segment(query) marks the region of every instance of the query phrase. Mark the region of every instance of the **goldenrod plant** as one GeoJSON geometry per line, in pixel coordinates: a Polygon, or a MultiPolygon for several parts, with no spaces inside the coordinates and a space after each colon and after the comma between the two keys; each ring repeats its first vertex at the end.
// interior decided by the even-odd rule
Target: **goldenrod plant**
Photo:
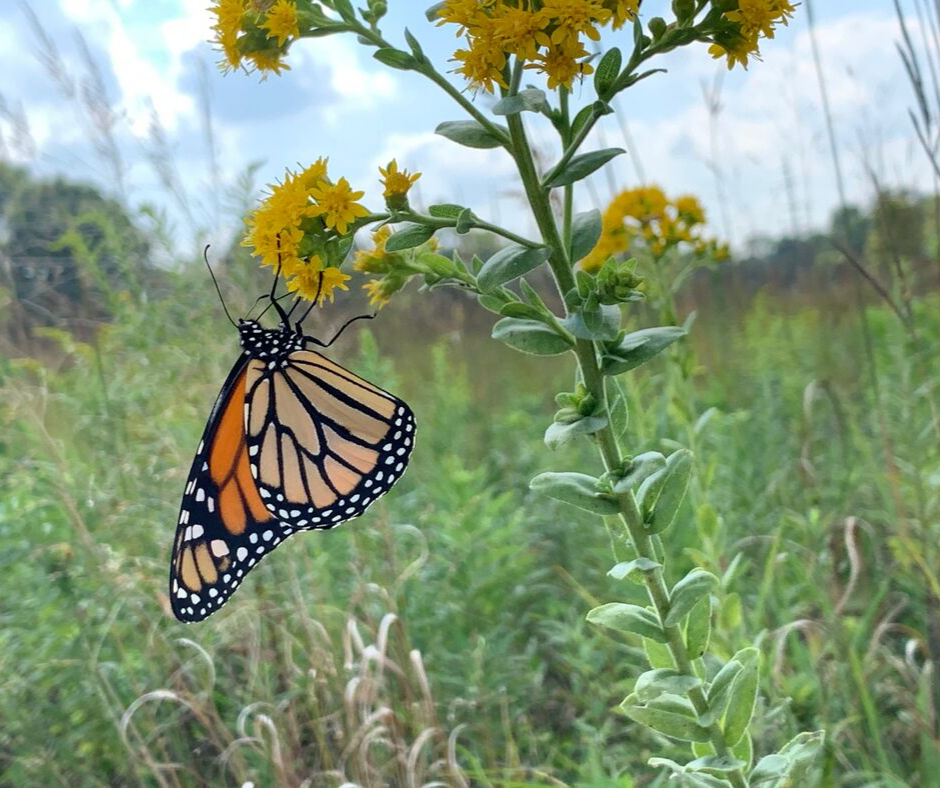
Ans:
{"type": "Polygon", "coordinates": [[[396,45],[383,34],[384,0],[370,0],[359,9],[348,0],[221,0],[213,8],[223,68],[279,74],[290,67],[290,47],[330,35],[351,35],[386,66],[429,80],[454,100],[463,116],[439,125],[436,132],[459,146],[503,150],[512,160],[539,233],[533,238],[486,220],[464,205],[441,203],[420,211],[409,205],[408,191],[421,174],[402,171],[395,160],[380,169],[385,205],[380,211],[364,207],[359,186],[329,175],[325,157],[299,172],[287,170],[252,216],[244,243],[303,299],[345,288],[352,275],[345,272],[357,232],[371,228],[373,244],[357,252],[350,267],[363,278],[372,302],[380,307],[415,278],[430,288],[452,285],[473,293],[481,306],[499,316],[491,336],[525,355],[571,357],[575,367],[573,391],[557,394],[559,409],[544,435],[549,450],[576,439],[592,441],[600,457],[597,471],[549,471],[531,479],[532,490],[592,513],[616,535],[621,559],[608,573],[616,580],[645,586],[648,604],[612,601],[588,611],[587,621],[641,641],[649,664],[618,708],[623,717],[688,746],[686,759],[650,758],[678,784],[692,786],[779,786],[813,782],[823,732],[802,732],[777,752],[756,759],[749,730],[759,694],[760,651],[748,643],[725,659],[709,649],[717,575],[698,567],[672,583],[666,582],[672,552],[667,532],[680,515],[696,462],[689,448],[633,453],[622,442],[628,419],[628,404],[619,379],[683,340],[688,327],[668,324],[627,332],[624,312],[647,295],[643,260],[657,270],[659,292],[671,288],[685,266],[725,257],[726,249],[704,235],[704,211],[693,197],[668,198],[654,186],[622,193],[603,215],[597,210],[575,213],[575,187],[624,152],[619,149],[583,150],[598,120],[614,112],[613,98],[661,70],[648,66],[657,56],[684,46],[703,46],[730,68],[747,67],[759,58],[761,45],[796,12],[787,0],[673,0],[668,18],[641,16],[640,0],[448,0],[427,10],[429,22],[454,31],[455,51],[444,71],[431,62],[411,30],[396,45]],[[444,229],[460,235],[475,230],[496,234],[505,245],[486,260],[442,254],[434,237],[444,229]],[[540,122],[555,130],[563,152],[545,169],[536,164],[530,127],[540,122]],[[538,291],[534,274],[547,266],[558,296],[538,291]],[[491,95],[498,100],[477,103],[475,98],[491,95]],[[466,83],[455,85],[446,68],[466,83]]]}

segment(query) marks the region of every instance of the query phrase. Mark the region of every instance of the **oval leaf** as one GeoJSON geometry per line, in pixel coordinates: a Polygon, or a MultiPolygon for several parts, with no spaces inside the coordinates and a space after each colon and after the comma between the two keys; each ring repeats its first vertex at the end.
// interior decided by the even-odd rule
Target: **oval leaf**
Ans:
{"type": "Polygon", "coordinates": [[[627,562],[621,562],[615,565],[607,574],[617,580],[628,578],[635,573],[640,573],[653,570],[659,568],[663,565],[647,557],[640,557],[627,562]]]}
{"type": "Polygon", "coordinates": [[[435,130],[436,133],[464,146],[473,148],[484,149],[499,147],[504,143],[487,129],[475,121],[448,121],[439,124],[435,130]]]}
{"type": "Polygon", "coordinates": [[[570,185],[585,178],[603,166],[612,159],[626,152],[620,148],[610,148],[578,155],[573,157],[559,172],[553,173],[545,184],[546,188],[555,188],[570,185]]]}
{"type": "Polygon", "coordinates": [[[677,625],[682,619],[699,601],[703,597],[709,594],[718,584],[718,578],[706,570],[697,568],[690,571],[686,576],[676,583],[671,592],[670,609],[666,616],[665,623],[667,627],[677,625]]]}
{"type": "Polygon", "coordinates": [[[483,292],[491,292],[497,288],[520,277],[544,263],[551,256],[551,248],[543,247],[529,248],[513,244],[496,252],[486,261],[477,278],[478,285],[483,292]]]}
{"type": "Polygon", "coordinates": [[[680,449],[669,456],[666,462],[666,475],[658,498],[646,522],[648,530],[652,533],[662,533],[671,526],[685,497],[690,481],[693,469],[693,453],[686,449],[680,449]]]}
{"type": "Polygon", "coordinates": [[[514,95],[505,97],[496,102],[492,110],[494,114],[504,116],[516,114],[525,111],[540,112],[548,108],[546,96],[542,90],[535,88],[527,88],[514,95]]]}
{"type": "Polygon", "coordinates": [[[385,47],[377,50],[373,53],[373,57],[380,62],[390,67],[401,70],[414,70],[419,64],[418,60],[412,55],[406,52],[389,47],[385,47]]]}
{"type": "Polygon", "coordinates": [[[686,643],[689,654],[692,659],[697,659],[703,656],[708,647],[711,629],[711,596],[707,595],[698,601],[689,613],[686,631],[686,643]]]}
{"type": "Polygon", "coordinates": [[[666,458],[659,452],[652,451],[643,453],[634,457],[631,465],[628,471],[614,483],[612,488],[615,493],[620,494],[628,492],[636,486],[641,484],[652,475],[666,467],[666,458]]]}
{"type": "Polygon", "coordinates": [[[636,634],[659,643],[666,643],[666,637],[655,614],[651,611],[633,604],[617,603],[610,603],[593,608],[587,615],[588,621],[617,631],[636,634]]]}
{"type": "Polygon", "coordinates": [[[577,473],[557,473],[549,472],[538,475],[530,481],[530,489],[596,514],[607,515],[615,514],[620,510],[617,502],[597,492],[597,479],[589,475],[577,473]]]}
{"type": "Polygon", "coordinates": [[[607,418],[592,416],[578,419],[570,423],[553,422],[545,432],[544,441],[547,447],[553,450],[580,435],[594,434],[607,426],[607,418]]]}
{"type": "Polygon", "coordinates": [[[640,706],[624,701],[620,708],[630,718],[675,739],[693,742],[706,742],[710,740],[710,734],[707,728],[700,725],[692,718],[679,712],[658,707],[652,704],[644,706],[640,706]]]}
{"type": "Polygon", "coordinates": [[[456,219],[463,212],[467,209],[462,205],[443,203],[429,206],[428,211],[431,216],[438,218],[451,218],[456,219]]]}
{"type": "Polygon", "coordinates": [[[602,361],[602,369],[605,375],[615,375],[629,371],[647,362],[687,333],[683,328],[675,326],[666,326],[640,330],[626,335],[615,347],[607,348],[602,361]]]}
{"type": "Polygon", "coordinates": [[[620,329],[621,313],[619,306],[613,305],[601,305],[592,297],[581,307],[575,309],[561,322],[576,338],[594,340],[610,340],[615,339],[620,329]]]}
{"type": "Polygon", "coordinates": [[[507,317],[497,322],[492,331],[492,337],[521,352],[536,355],[557,355],[570,350],[572,346],[568,340],[553,329],[540,322],[507,317]]]}
{"type": "Polygon", "coordinates": [[[723,729],[727,743],[731,746],[737,744],[746,733],[753,714],[757,698],[759,678],[759,670],[756,660],[744,665],[741,671],[735,677],[729,697],[727,710],[723,729]]]}
{"type": "Polygon", "coordinates": [[[622,56],[621,52],[618,48],[614,47],[605,52],[601,59],[594,74],[594,84],[597,95],[602,97],[605,96],[619,75],[622,62],[622,56]]]}
{"type": "Polygon", "coordinates": [[[599,210],[595,209],[577,215],[573,218],[571,240],[571,263],[577,262],[589,254],[596,245],[601,236],[602,228],[602,218],[599,210]]]}
{"type": "Polygon", "coordinates": [[[640,702],[647,702],[653,700],[664,694],[685,695],[690,690],[700,686],[702,682],[698,677],[684,674],[674,669],[656,669],[645,672],[638,677],[633,690],[640,702]]]}
{"type": "Polygon", "coordinates": [[[391,252],[400,251],[416,247],[430,239],[434,234],[435,228],[420,224],[413,223],[409,223],[393,234],[387,239],[385,247],[386,251],[391,252]]]}
{"type": "Polygon", "coordinates": [[[700,717],[700,723],[706,726],[710,725],[722,715],[726,706],[734,679],[744,666],[738,659],[731,659],[722,667],[709,686],[707,696],[709,708],[708,712],[700,717]]]}

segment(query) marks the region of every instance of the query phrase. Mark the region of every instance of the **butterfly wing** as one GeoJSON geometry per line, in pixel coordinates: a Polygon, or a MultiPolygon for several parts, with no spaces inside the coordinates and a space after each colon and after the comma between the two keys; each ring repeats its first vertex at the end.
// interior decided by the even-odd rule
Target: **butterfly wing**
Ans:
{"type": "Polygon", "coordinates": [[[297,529],[327,529],[360,515],[401,477],[414,446],[415,418],[407,404],[316,352],[304,350],[292,352],[276,365],[250,360],[246,370],[247,442],[251,470],[266,508],[281,521],[297,529]]]}
{"type": "Polygon", "coordinates": [[[204,619],[222,606],[254,565],[294,530],[279,523],[261,500],[250,470],[245,432],[245,397],[249,358],[242,355],[224,384],[209,419],[186,484],[173,547],[170,572],[170,597],[174,614],[181,621],[192,622],[204,619]]]}

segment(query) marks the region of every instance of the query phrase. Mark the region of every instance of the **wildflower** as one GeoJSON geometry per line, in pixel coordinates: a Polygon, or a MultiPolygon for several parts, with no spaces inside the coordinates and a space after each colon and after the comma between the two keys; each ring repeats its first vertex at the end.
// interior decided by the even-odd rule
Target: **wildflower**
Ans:
{"type": "Polygon", "coordinates": [[[538,53],[538,47],[550,45],[550,38],[544,31],[549,21],[546,17],[532,12],[524,6],[516,7],[503,7],[494,16],[492,29],[494,37],[499,41],[503,50],[524,60],[534,60],[538,53]]]}
{"type": "Polygon", "coordinates": [[[221,48],[226,59],[219,64],[224,70],[236,69],[241,65],[242,55],[238,46],[238,39],[245,10],[245,0],[218,0],[209,10],[216,18],[216,23],[211,27],[215,34],[215,41],[221,48]]]}
{"type": "Polygon", "coordinates": [[[389,225],[384,225],[371,234],[374,246],[373,250],[360,250],[356,252],[353,266],[356,270],[367,273],[380,274],[386,273],[404,260],[402,253],[390,253],[386,251],[385,245],[391,234],[391,229],[389,225]]]}
{"type": "Polygon", "coordinates": [[[600,41],[600,34],[597,28],[598,24],[606,24],[611,18],[612,14],[610,10],[605,8],[601,0],[544,0],[540,15],[555,25],[550,39],[552,44],[559,45],[567,43],[580,43],[580,35],[584,34],[593,41],[600,41]]]}
{"type": "Polygon", "coordinates": [[[579,58],[588,57],[589,53],[585,49],[583,43],[578,40],[567,39],[564,43],[552,46],[544,53],[539,53],[536,61],[523,67],[527,69],[534,69],[548,77],[548,89],[554,89],[560,86],[570,88],[575,78],[593,73],[594,69],[587,61],[579,61],[579,58]]]}
{"type": "Polygon", "coordinates": [[[728,20],[738,23],[743,33],[748,34],[757,33],[767,38],[774,38],[774,25],[778,23],[787,24],[795,9],[788,0],[739,0],[739,10],[725,12],[725,16],[728,20]]]}
{"type": "Polygon", "coordinates": [[[312,301],[316,300],[321,304],[325,303],[326,299],[334,300],[334,290],[339,289],[347,291],[346,283],[351,277],[341,272],[338,268],[330,266],[324,267],[318,256],[313,256],[302,266],[296,272],[287,282],[288,291],[294,292],[304,300],[312,301]]]}
{"type": "Polygon", "coordinates": [[[290,66],[283,61],[283,53],[277,51],[261,50],[250,52],[244,56],[252,65],[254,70],[262,72],[264,75],[262,81],[267,78],[268,72],[272,72],[279,76],[283,70],[290,70],[290,66]]]}
{"type": "Polygon", "coordinates": [[[452,60],[461,64],[454,71],[463,75],[474,88],[482,88],[491,93],[495,91],[494,84],[504,88],[508,87],[503,71],[507,62],[507,56],[500,43],[495,36],[493,20],[485,15],[473,29],[473,34],[467,37],[469,49],[457,49],[452,60]]]}
{"type": "Polygon", "coordinates": [[[379,168],[384,188],[383,195],[389,208],[395,210],[400,210],[408,207],[407,195],[413,184],[421,177],[421,173],[409,173],[405,170],[398,170],[397,161],[393,159],[385,168],[379,168]]]}
{"type": "Polygon", "coordinates": [[[640,0],[605,0],[604,4],[605,8],[611,11],[612,16],[611,23],[612,29],[617,30],[621,28],[628,22],[632,22],[639,11],[640,0]]]}
{"type": "Polygon", "coordinates": [[[283,47],[289,38],[299,38],[300,34],[299,30],[296,4],[290,0],[278,0],[268,12],[265,19],[260,26],[268,31],[268,38],[276,38],[279,47],[283,47]]]}
{"type": "Polygon", "coordinates": [[[346,178],[341,178],[335,185],[324,182],[310,190],[310,194],[317,203],[310,209],[311,215],[324,217],[324,221],[327,227],[335,230],[341,235],[346,235],[349,225],[357,219],[368,215],[369,211],[356,201],[364,195],[363,191],[353,192],[346,178]]]}
{"type": "Polygon", "coordinates": [[[705,213],[699,201],[692,195],[683,195],[672,200],[657,186],[650,186],[625,191],[616,196],[603,215],[601,237],[593,250],[581,262],[582,269],[595,273],[611,258],[636,247],[645,249],[657,261],[670,251],[680,246],[698,256],[717,261],[727,256],[727,249],[702,235],[700,227],[705,223],[705,213]]]}

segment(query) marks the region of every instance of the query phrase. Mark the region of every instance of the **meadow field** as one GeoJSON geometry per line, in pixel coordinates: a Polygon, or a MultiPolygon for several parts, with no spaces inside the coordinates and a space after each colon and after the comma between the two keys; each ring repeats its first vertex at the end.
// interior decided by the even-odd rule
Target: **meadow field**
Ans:
{"type": "MultiPolygon", "coordinates": [[[[625,374],[606,373],[622,393],[604,413],[628,456],[695,454],[687,493],[643,576],[662,569],[675,601],[683,576],[697,568],[717,578],[679,621],[683,642],[705,642],[686,671],[665,641],[588,622],[588,611],[613,601],[643,606],[649,601],[638,572],[607,573],[636,556],[617,516],[600,517],[529,488],[534,476],[561,469],[602,476],[597,446],[602,428],[580,430],[576,440],[553,440],[566,393],[590,382],[575,376],[571,353],[525,355],[491,338],[497,316],[535,314],[516,294],[540,291],[554,313],[587,314],[586,301],[553,299],[552,264],[508,278],[502,291],[475,289],[502,243],[478,226],[470,232],[443,228],[434,253],[480,264],[420,289],[415,281],[390,298],[373,321],[356,322],[327,353],[409,403],[418,419],[417,444],[407,473],[388,495],[341,529],[296,535],[247,578],[243,589],[217,615],[192,626],[174,620],[166,581],[181,496],[209,409],[240,350],[201,257],[201,244],[212,241],[209,254],[221,293],[233,316],[246,315],[271,276],[238,244],[259,185],[251,168],[192,195],[179,178],[170,148],[150,152],[168,214],[87,178],[48,176],[16,161],[26,138],[0,149],[0,786],[940,786],[940,199],[935,192],[882,184],[857,206],[843,199],[831,217],[731,248],[712,242],[651,254],[649,244],[587,272],[592,246],[602,235],[596,175],[590,188],[598,234],[579,256],[571,182],[549,206],[562,226],[583,289],[636,253],[612,307],[627,333],[655,326],[685,326],[683,338],[625,374]],[[754,704],[725,753],[695,735],[682,740],[625,713],[624,702],[664,668],[672,682],[667,691],[709,685],[746,651],[753,658],[754,704]],[[664,759],[713,758],[697,770],[664,759]],[[493,308],[493,292],[516,301],[493,308]]],[[[117,174],[138,166],[120,157],[109,110],[90,57],[84,89],[69,99],[90,132],[102,169],[117,174]]],[[[909,71],[923,126],[932,140],[940,113],[928,74],[940,63],[931,45],[909,71]]],[[[358,286],[316,312],[306,328],[327,338],[349,318],[372,309],[358,286]]],[[[55,41],[40,39],[40,60],[63,81],[55,41]]],[[[522,191],[501,194],[503,218],[528,210],[522,191]]],[[[611,337],[575,334],[595,363],[611,337]]],[[[16,108],[0,103],[0,132],[16,108]]],[[[363,253],[363,232],[343,252],[363,253]]]]}

